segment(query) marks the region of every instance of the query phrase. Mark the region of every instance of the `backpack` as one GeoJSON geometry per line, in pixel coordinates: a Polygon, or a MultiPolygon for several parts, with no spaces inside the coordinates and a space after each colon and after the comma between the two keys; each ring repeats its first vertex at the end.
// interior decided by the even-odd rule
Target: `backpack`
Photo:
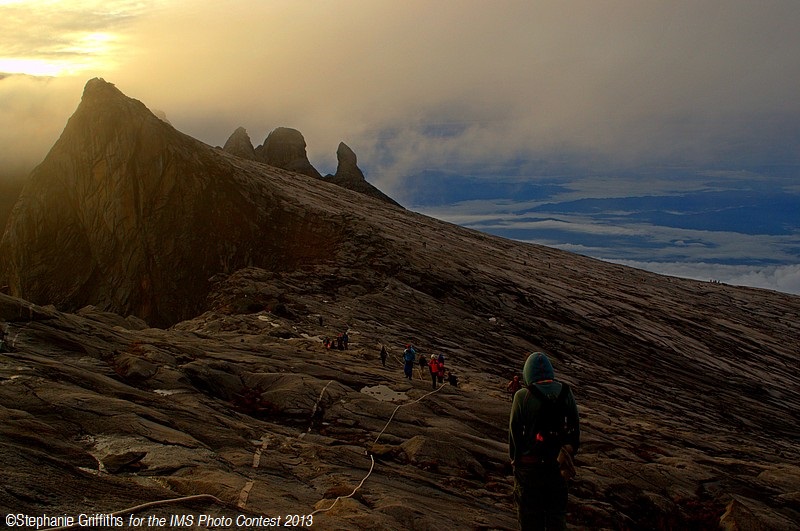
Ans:
{"type": "Polygon", "coordinates": [[[554,399],[549,398],[534,385],[527,387],[528,391],[535,395],[541,403],[540,409],[532,428],[533,438],[533,447],[530,455],[537,457],[543,461],[556,460],[565,439],[567,431],[566,419],[567,413],[566,401],[569,394],[569,388],[567,384],[562,382],[562,386],[558,396],[554,399]]]}

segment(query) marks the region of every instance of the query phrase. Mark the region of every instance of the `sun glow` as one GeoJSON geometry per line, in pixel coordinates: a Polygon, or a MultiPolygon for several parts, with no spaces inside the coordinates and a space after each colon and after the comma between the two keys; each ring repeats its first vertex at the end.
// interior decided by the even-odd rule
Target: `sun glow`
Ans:
{"type": "Polygon", "coordinates": [[[148,4],[144,2],[132,3],[128,0],[77,0],[73,1],[53,0],[26,1],[22,0],[0,0],[0,74],[20,74],[55,77],[59,76],[82,75],[89,71],[103,72],[116,66],[120,59],[119,54],[124,53],[125,33],[134,19],[143,12],[148,4]]]}
{"type": "Polygon", "coordinates": [[[48,76],[53,77],[63,74],[66,69],[66,65],[61,65],[40,59],[26,58],[0,58],[0,73],[7,74],[25,74],[33,76],[48,76]]]}

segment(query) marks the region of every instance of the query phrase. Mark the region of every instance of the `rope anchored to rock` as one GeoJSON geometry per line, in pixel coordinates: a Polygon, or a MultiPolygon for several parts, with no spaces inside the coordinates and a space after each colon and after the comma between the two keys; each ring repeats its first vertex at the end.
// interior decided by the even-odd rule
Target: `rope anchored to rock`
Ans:
{"type": "MultiPolygon", "coordinates": [[[[322,512],[326,512],[331,510],[338,503],[340,499],[349,498],[353,496],[363,485],[365,481],[369,478],[373,471],[375,463],[374,456],[367,450],[365,450],[365,454],[369,456],[371,460],[371,465],[369,470],[365,477],[360,482],[351,493],[345,496],[338,496],[328,508],[318,509],[310,513],[313,515],[322,512]]],[[[393,420],[395,415],[400,408],[414,404],[419,402],[425,398],[440,391],[443,388],[445,384],[441,384],[438,388],[423,395],[417,399],[397,406],[394,410],[389,419],[372,444],[376,444],[393,420]]]]}

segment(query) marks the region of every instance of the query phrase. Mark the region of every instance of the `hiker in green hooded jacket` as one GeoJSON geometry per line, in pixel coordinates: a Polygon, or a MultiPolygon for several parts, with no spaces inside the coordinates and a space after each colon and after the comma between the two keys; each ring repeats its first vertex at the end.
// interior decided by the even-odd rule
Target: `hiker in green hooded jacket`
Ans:
{"type": "Polygon", "coordinates": [[[576,402],[569,386],[555,379],[552,365],[545,354],[538,352],[530,355],[526,361],[523,370],[523,387],[514,394],[509,423],[509,453],[515,477],[514,498],[521,530],[538,529],[566,529],[566,515],[568,479],[574,474],[571,456],[577,452],[580,441],[579,418],[576,402]],[[558,418],[558,429],[544,430],[541,425],[544,418],[558,418]]]}

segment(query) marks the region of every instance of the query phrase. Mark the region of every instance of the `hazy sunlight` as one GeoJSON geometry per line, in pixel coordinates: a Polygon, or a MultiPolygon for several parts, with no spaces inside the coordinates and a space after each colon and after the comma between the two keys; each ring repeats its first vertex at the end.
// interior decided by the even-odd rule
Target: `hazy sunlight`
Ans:
{"type": "Polygon", "coordinates": [[[35,76],[57,76],[64,72],[65,66],[39,59],[19,58],[0,58],[0,73],[11,74],[25,74],[35,76]]]}

